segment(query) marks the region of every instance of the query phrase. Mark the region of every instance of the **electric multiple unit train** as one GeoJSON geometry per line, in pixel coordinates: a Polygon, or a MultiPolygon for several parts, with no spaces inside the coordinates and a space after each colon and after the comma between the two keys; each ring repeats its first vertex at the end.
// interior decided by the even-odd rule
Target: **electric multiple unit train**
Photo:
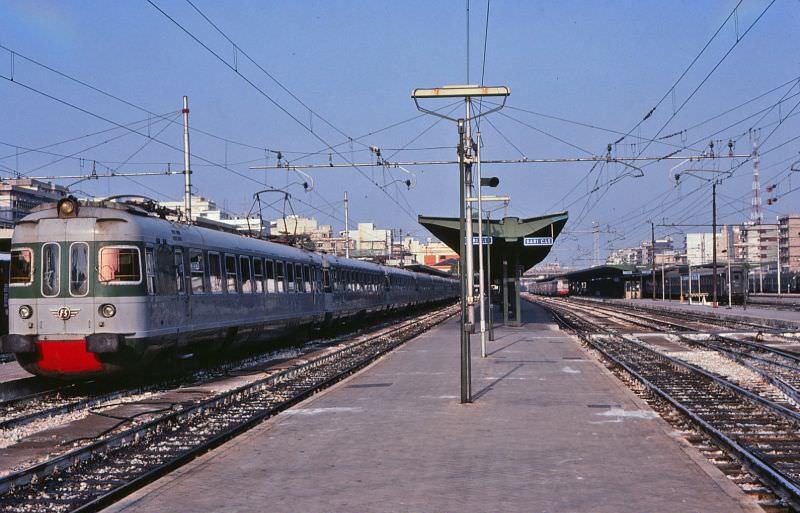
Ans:
{"type": "Polygon", "coordinates": [[[107,374],[140,366],[161,355],[179,352],[196,343],[222,352],[226,347],[274,338],[301,327],[322,326],[357,316],[455,299],[460,288],[456,280],[309,251],[223,231],[169,221],[135,205],[111,201],[85,202],[67,197],[56,204],[43,205],[18,223],[12,239],[9,292],[10,333],[2,339],[2,351],[14,353],[21,366],[35,374],[54,377],[78,377],[107,374]]]}

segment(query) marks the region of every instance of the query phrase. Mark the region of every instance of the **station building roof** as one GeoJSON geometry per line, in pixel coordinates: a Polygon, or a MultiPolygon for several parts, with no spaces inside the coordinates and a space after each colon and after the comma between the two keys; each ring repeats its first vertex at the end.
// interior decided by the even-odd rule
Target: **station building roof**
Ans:
{"type": "Polygon", "coordinates": [[[559,278],[565,278],[571,281],[590,281],[598,279],[621,277],[628,277],[638,279],[641,273],[635,266],[624,264],[607,264],[574,271],[560,275],[559,278]]]}

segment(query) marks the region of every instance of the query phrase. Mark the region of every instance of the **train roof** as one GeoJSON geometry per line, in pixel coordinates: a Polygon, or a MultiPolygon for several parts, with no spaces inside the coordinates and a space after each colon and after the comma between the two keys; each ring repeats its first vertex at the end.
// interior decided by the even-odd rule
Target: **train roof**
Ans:
{"type": "MultiPolygon", "coordinates": [[[[159,217],[137,206],[110,201],[80,201],[77,218],[91,218],[106,225],[101,236],[93,236],[95,240],[119,241],[124,240],[160,240],[167,244],[194,245],[225,251],[250,252],[254,253],[268,251],[274,258],[321,264],[324,260],[334,265],[367,272],[384,272],[394,275],[416,276],[420,274],[406,270],[354,259],[348,259],[325,253],[319,253],[261,239],[202,226],[192,225],[159,217]]],[[[39,206],[17,223],[13,238],[13,244],[35,243],[48,236],[37,226],[43,220],[58,219],[57,203],[48,203],[39,206]]],[[[67,236],[67,240],[87,240],[88,233],[78,230],[67,236]]],[[[53,240],[64,240],[63,231],[54,229],[53,240]]]]}

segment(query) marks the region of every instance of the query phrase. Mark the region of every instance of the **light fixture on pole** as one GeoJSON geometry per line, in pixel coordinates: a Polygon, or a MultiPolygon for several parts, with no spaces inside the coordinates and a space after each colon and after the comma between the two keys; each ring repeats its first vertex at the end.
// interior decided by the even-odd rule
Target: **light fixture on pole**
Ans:
{"type": "Polygon", "coordinates": [[[506,86],[488,87],[473,85],[453,85],[437,88],[417,88],[411,94],[418,111],[457,122],[459,138],[458,146],[460,213],[459,248],[460,262],[459,269],[461,281],[461,403],[472,403],[471,383],[470,335],[473,329],[473,323],[469,321],[475,318],[472,309],[474,297],[474,277],[472,267],[472,212],[471,204],[465,200],[470,194],[472,183],[473,146],[470,131],[470,121],[503,108],[510,91],[506,86]],[[420,104],[420,100],[432,100],[442,98],[463,98],[465,103],[465,118],[454,118],[424,107],[420,104]],[[473,117],[471,113],[471,98],[502,97],[502,104],[473,117]]]}

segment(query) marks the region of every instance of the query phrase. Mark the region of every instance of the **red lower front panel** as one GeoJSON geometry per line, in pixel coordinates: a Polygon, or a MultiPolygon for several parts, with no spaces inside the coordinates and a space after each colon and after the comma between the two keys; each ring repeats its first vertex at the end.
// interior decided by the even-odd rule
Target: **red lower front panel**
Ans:
{"type": "Polygon", "coordinates": [[[38,360],[36,364],[43,373],[73,374],[92,373],[102,370],[103,366],[94,353],[87,351],[85,339],[78,340],[45,340],[37,342],[37,350],[38,360]]]}

